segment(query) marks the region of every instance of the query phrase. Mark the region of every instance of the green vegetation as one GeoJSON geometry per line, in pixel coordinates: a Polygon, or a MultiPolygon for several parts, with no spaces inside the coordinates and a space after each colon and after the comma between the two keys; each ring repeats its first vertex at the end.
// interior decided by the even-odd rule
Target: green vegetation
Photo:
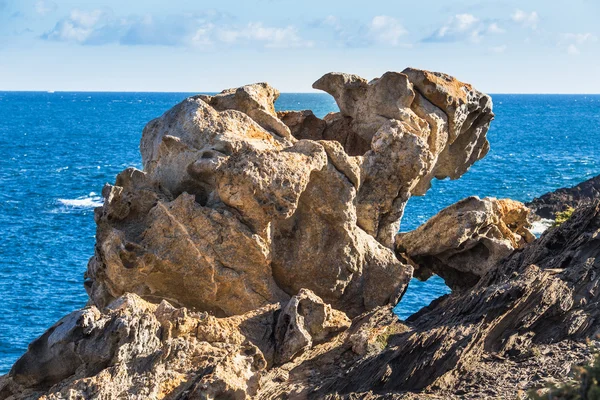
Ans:
{"type": "Polygon", "coordinates": [[[531,391],[529,394],[530,399],[537,400],[600,400],[600,356],[597,356],[593,363],[584,367],[578,367],[575,371],[575,380],[570,383],[566,383],[559,386],[553,386],[543,390],[544,394],[539,394],[540,391],[531,391]]]}
{"type": "Polygon", "coordinates": [[[397,334],[405,332],[407,330],[405,326],[397,323],[390,325],[380,334],[376,337],[375,341],[382,350],[388,346],[390,337],[397,334]]]}
{"type": "Polygon", "coordinates": [[[573,213],[575,209],[571,207],[570,207],[565,210],[566,211],[559,212],[556,214],[556,218],[553,227],[555,227],[559,226],[571,218],[573,213]]]}

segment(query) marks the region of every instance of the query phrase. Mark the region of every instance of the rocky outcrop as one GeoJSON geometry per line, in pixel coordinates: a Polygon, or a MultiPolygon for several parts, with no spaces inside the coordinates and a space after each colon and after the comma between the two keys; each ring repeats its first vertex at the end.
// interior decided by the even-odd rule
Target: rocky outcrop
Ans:
{"type": "MultiPolygon", "coordinates": [[[[377,330],[389,325],[396,332],[387,336],[383,350],[349,363],[347,369],[334,376],[328,374],[312,377],[320,388],[311,398],[396,398],[389,393],[397,393],[397,398],[419,398],[410,393],[430,394],[454,398],[516,398],[529,388],[549,383],[568,374],[571,367],[589,358],[592,352],[586,341],[593,340],[597,343],[597,336],[600,331],[600,293],[597,289],[600,283],[600,201],[577,211],[571,219],[557,228],[551,228],[537,241],[513,253],[494,267],[471,289],[444,297],[410,318],[407,323],[387,322],[379,310],[361,319],[377,319],[377,330]]],[[[303,371],[320,362],[315,360],[313,364],[304,363],[303,371]]],[[[300,375],[290,374],[290,380],[301,379],[300,375]]],[[[361,322],[356,318],[350,330],[361,322]]]]}
{"type": "Polygon", "coordinates": [[[527,203],[527,206],[533,210],[535,214],[541,218],[548,219],[555,219],[558,213],[565,211],[569,208],[576,208],[586,204],[589,204],[600,198],[600,175],[569,188],[562,188],[555,191],[547,193],[527,203]]]}
{"type": "Polygon", "coordinates": [[[519,398],[528,389],[549,384],[568,375],[571,368],[591,358],[596,336],[600,331],[599,285],[600,281],[600,202],[575,212],[571,219],[559,227],[548,230],[540,239],[514,252],[491,269],[472,288],[443,297],[402,323],[392,315],[390,306],[379,307],[355,318],[347,329],[335,335],[349,325],[343,315],[329,308],[306,290],[282,306],[273,305],[239,316],[220,318],[172,306],[166,302],[151,304],[134,295],[127,295],[114,301],[107,309],[100,310],[93,306],[67,316],[31,345],[27,353],[0,382],[0,399],[117,398],[121,395],[131,398],[223,398],[392,399],[441,398],[458,399],[519,398]],[[301,349],[281,364],[273,363],[282,348],[301,349]],[[298,339],[309,335],[312,346],[298,339]],[[301,329],[301,334],[293,334],[292,327],[301,329]]]}
{"type": "Polygon", "coordinates": [[[145,127],[140,146],[144,170],[127,169],[103,189],[104,205],[95,211],[97,230],[95,252],[87,267],[85,286],[90,298],[89,306],[66,316],[30,345],[27,352],[0,381],[0,400],[33,398],[242,399],[373,397],[392,391],[388,396],[410,396],[409,391],[453,394],[464,386],[460,376],[486,371],[483,361],[487,356],[528,360],[530,349],[564,339],[581,340],[596,332],[598,207],[587,210],[533,244],[527,228],[527,210],[520,203],[503,200],[470,198],[445,210],[426,225],[395,240],[405,204],[411,196],[425,194],[432,178],[457,178],[488,151],[486,133],[493,116],[490,97],[447,75],[411,69],[389,73],[369,82],[354,75],[331,73],[314,84],[333,95],[341,111],[319,119],[311,112],[274,112],[278,92],[267,84],[249,85],[215,95],[190,97],[145,127]],[[452,295],[438,300],[405,323],[391,314],[413,275],[413,264],[420,277],[437,272],[455,289],[452,295]]]}
{"type": "Polygon", "coordinates": [[[243,399],[255,397],[259,389],[260,372],[277,363],[291,361],[295,356],[332,337],[349,326],[350,322],[343,313],[332,309],[310,291],[304,290],[282,308],[275,304],[238,316],[218,319],[207,314],[174,307],[164,300],[158,305],[144,301],[136,295],[128,294],[114,301],[102,312],[94,306],[77,311],[65,317],[29,346],[27,353],[14,365],[7,380],[0,384],[0,399],[9,394],[14,396],[49,399],[76,398],[187,398],[191,399],[222,398],[243,399]]]}
{"type": "Polygon", "coordinates": [[[392,245],[405,205],[412,194],[424,194],[433,176],[456,178],[487,151],[485,133],[493,116],[489,97],[473,90],[470,86],[447,76],[444,81],[423,82],[418,70],[406,70],[406,74],[390,72],[369,83],[354,75],[328,74],[314,84],[335,96],[341,110],[321,120],[308,111],[275,113],[273,104],[280,93],[265,83],[227,90],[215,96],[197,96],[187,99],[145,127],[140,146],[144,171],[129,169],[119,175],[115,184],[104,188],[105,205],[96,211],[97,241],[95,255],[88,264],[86,287],[93,303],[102,308],[126,293],[135,293],[155,303],[165,299],[176,305],[210,312],[218,316],[238,315],[266,305],[286,301],[304,287],[311,290],[332,306],[354,316],[378,306],[398,301],[412,275],[412,267],[395,258],[392,245]],[[434,104],[445,97],[459,95],[465,106],[434,104]],[[460,142],[469,148],[468,154],[453,156],[449,148],[460,142]],[[411,75],[421,83],[423,95],[414,87],[411,75]],[[436,172],[443,163],[448,174],[436,172]]]}
{"type": "Polygon", "coordinates": [[[424,281],[435,274],[443,278],[448,286],[454,290],[458,290],[472,287],[499,261],[510,254],[516,249],[521,248],[526,244],[532,242],[535,238],[529,230],[530,224],[528,219],[529,211],[522,203],[508,199],[502,199],[470,197],[446,208],[414,231],[396,234],[396,250],[400,256],[408,259],[415,268],[415,276],[424,281]]]}
{"type": "Polygon", "coordinates": [[[333,306],[355,315],[370,307],[396,301],[410,279],[411,270],[356,225],[355,197],[360,175],[359,161],[347,155],[336,141],[287,140],[267,131],[246,115],[236,110],[216,111],[199,97],[186,100],[145,128],[141,148],[145,171],[127,170],[120,174],[115,185],[105,187],[105,205],[95,214],[98,227],[96,253],[88,265],[87,285],[91,300],[101,308],[125,293],[130,292],[155,301],[166,299],[179,306],[192,307],[222,316],[240,314],[274,302],[285,301],[303,287],[311,289],[333,306]],[[371,291],[378,284],[382,290],[371,291]]]}

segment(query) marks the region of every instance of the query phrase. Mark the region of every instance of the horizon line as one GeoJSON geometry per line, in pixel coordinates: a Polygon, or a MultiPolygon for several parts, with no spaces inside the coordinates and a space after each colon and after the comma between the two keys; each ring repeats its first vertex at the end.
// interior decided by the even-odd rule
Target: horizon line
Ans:
{"type": "MultiPolygon", "coordinates": [[[[156,91],[146,90],[142,91],[130,90],[106,90],[102,91],[96,90],[6,90],[0,89],[0,93],[45,93],[49,94],[66,93],[124,93],[169,94],[217,94],[222,92],[220,91],[156,91]]],[[[586,95],[599,96],[600,93],[584,92],[580,93],[568,92],[508,92],[481,92],[491,95],[586,95]]],[[[318,94],[329,95],[328,93],[314,90],[316,91],[280,91],[280,94],[318,94]]]]}

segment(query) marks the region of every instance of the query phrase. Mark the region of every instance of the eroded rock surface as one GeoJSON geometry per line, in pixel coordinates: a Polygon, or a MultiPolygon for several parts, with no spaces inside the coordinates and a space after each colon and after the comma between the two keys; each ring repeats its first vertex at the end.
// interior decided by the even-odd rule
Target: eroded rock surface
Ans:
{"type": "Polygon", "coordinates": [[[517,398],[520,391],[553,381],[544,378],[564,378],[573,366],[590,358],[590,347],[584,343],[589,339],[597,340],[600,329],[600,292],[596,289],[600,283],[600,202],[578,210],[571,219],[557,228],[551,228],[537,241],[513,253],[494,267],[471,290],[446,296],[409,319],[408,328],[388,337],[385,349],[361,361],[346,374],[340,374],[324,383],[313,398],[355,398],[350,394],[371,393],[371,398],[385,397],[384,393],[397,392],[400,399],[403,392],[431,393],[458,398],[517,398]]]}
{"type": "Polygon", "coordinates": [[[361,186],[358,196],[359,226],[390,248],[394,235],[398,230],[404,207],[411,195],[423,195],[429,187],[432,177],[457,179],[476,161],[486,155],[489,149],[486,134],[493,116],[490,97],[447,75],[408,68],[401,73],[389,72],[369,82],[355,75],[331,73],[324,76],[312,86],[330,93],[335,99],[343,116],[350,118],[352,129],[365,140],[371,143],[371,150],[364,155],[361,186]]]}
{"type": "Polygon", "coordinates": [[[451,289],[462,289],[471,287],[499,261],[510,254],[516,249],[521,248],[526,244],[532,242],[535,238],[529,230],[529,209],[519,202],[508,199],[502,199],[470,197],[446,208],[414,231],[396,234],[396,251],[410,259],[415,267],[415,276],[424,281],[434,274],[440,275],[451,289]]]}
{"type": "Polygon", "coordinates": [[[303,290],[280,309],[280,305],[274,304],[239,316],[220,318],[182,308],[176,308],[164,300],[158,305],[147,302],[136,295],[128,294],[114,301],[102,311],[93,306],[72,313],[62,319],[28,347],[27,353],[17,361],[4,381],[0,381],[0,399],[9,396],[49,399],[80,398],[106,398],[159,399],[163,398],[214,399],[224,398],[239,399],[251,399],[258,393],[260,373],[275,362],[280,363],[291,361],[294,357],[331,338],[350,325],[349,319],[341,312],[333,309],[310,291],[303,290]]]}
{"type": "Polygon", "coordinates": [[[486,134],[493,116],[490,97],[445,74],[410,69],[388,73],[369,82],[355,75],[331,73],[316,81],[315,86],[333,95],[341,111],[319,118],[309,111],[274,112],[278,92],[267,84],[253,84],[214,95],[190,97],[145,127],[140,146],[144,170],[127,169],[103,189],[104,205],[96,210],[97,244],[87,269],[85,284],[91,304],[65,317],[33,343],[7,376],[0,377],[0,399],[143,399],[410,398],[423,393],[455,397],[468,392],[489,394],[477,377],[499,389],[494,394],[514,393],[518,385],[499,381],[498,376],[522,377],[527,374],[517,367],[501,376],[502,364],[486,365],[489,359],[528,363],[532,375],[550,372],[549,363],[531,363],[533,353],[572,348],[560,361],[577,362],[585,358],[577,343],[597,333],[599,205],[579,212],[572,220],[533,243],[527,227],[527,209],[520,203],[504,200],[469,198],[443,211],[424,226],[395,238],[406,203],[411,196],[425,194],[433,178],[458,178],[489,150],[486,134]],[[399,321],[390,311],[403,295],[412,276],[414,264],[420,277],[437,272],[456,290],[405,321],[399,321]]]}
{"type": "MultiPolygon", "coordinates": [[[[273,303],[286,301],[301,289],[310,289],[332,306],[354,316],[378,306],[398,301],[411,277],[413,268],[398,260],[393,253],[393,242],[405,205],[412,194],[424,194],[440,160],[452,164],[456,171],[449,174],[455,179],[485,152],[485,133],[492,117],[490,99],[469,86],[447,76],[445,81],[418,83],[428,87],[418,94],[409,75],[390,71],[371,83],[352,75],[328,74],[314,84],[334,95],[341,109],[321,120],[308,111],[275,113],[274,102],[280,93],[265,83],[227,90],[215,96],[197,96],[187,99],[146,126],[140,146],[145,171],[129,169],[120,174],[115,185],[104,188],[105,205],[96,211],[97,233],[96,251],[88,266],[86,287],[94,304],[101,308],[125,293],[134,293],[157,303],[163,298],[177,305],[210,312],[220,316],[236,315],[273,303]],[[439,158],[459,140],[468,145],[470,153],[454,158],[439,158]],[[465,106],[438,106],[433,102],[460,92],[465,106]],[[452,111],[453,122],[454,126],[449,124],[447,113],[452,111]]],[[[417,80],[423,81],[417,70],[410,70],[417,80]]]]}

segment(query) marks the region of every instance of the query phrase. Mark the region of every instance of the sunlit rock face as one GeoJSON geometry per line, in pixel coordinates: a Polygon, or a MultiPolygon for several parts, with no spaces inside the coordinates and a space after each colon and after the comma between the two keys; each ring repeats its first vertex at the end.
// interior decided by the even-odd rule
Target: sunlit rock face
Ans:
{"type": "Polygon", "coordinates": [[[415,276],[424,281],[434,274],[440,275],[453,290],[465,289],[473,286],[501,260],[512,253],[516,249],[521,248],[536,239],[530,231],[529,210],[523,203],[508,199],[504,199],[469,197],[446,208],[413,231],[397,234],[395,241],[396,251],[403,257],[408,257],[415,268],[415,276]]]}
{"type": "Polygon", "coordinates": [[[354,316],[372,308],[398,301],[412,276],[412,268],[394,255],[393,242],[406,203],[412,194],[424,195],[432,178],[459,177],[472,163],[485,155],[489,146],[484,135],[493,116],[489,97],[446,75],[408,69],[402,73],[390,72],[369,82],[355,75],[329,73],[313,85],[333,95],[341,111],[319,119],[311,111],[275,113],[274,103],[280,92],[265,83],[249,85],[210,96],[190,97],[147,125],[140,144],[144,170],[125,169],[114,184],[104,188],[105,205],[96,211],[97,231],[96,251],[88,266],[86,286],[93,303],[101,308],[125,293],[134,293],[153,302],[166,301],[223,316],[238,315],[268,304],[286,301],[303,288],[309,289],[335,308],[354,316]]]}
{"type": "Polygon", "coordinates": [[[145,170],[127,169],[103,189],[104,205],[96,210],[97,244],[86,274],[89,305],[64,317],[32,343],[7,376],[0,377],[0,400],[88,398],[174,399],[397,398],[426,396],[455,398],[516,398],[539,382],[532,377],[564,375],[564,366],[582,364],[590,354],[588,342],[599,336],[600,203],[577,210],[570,219],[532,242],[527,207],[516,201],[470,197],[447,208],[413,232],[396,233],[408,197],[425,194],[432,178],[457,178],[489,150],[485,136],[492,117],[490,98],[448,75],[408,69],[401,73],[389,72],[370,82],[353,75],[329,73],[314,84],[334,96],[341,111],[319,119],[310,111],[274,112],[277,91],[266,84],[249,85],[213,96],[195,96],[182,102],[145,127],[140,148],[145,170]],[[412,275],[425,280],[432,273],[441,275],[453,290],[402,322],[392,314],[392,307],[403,294],[412,275]]]}

